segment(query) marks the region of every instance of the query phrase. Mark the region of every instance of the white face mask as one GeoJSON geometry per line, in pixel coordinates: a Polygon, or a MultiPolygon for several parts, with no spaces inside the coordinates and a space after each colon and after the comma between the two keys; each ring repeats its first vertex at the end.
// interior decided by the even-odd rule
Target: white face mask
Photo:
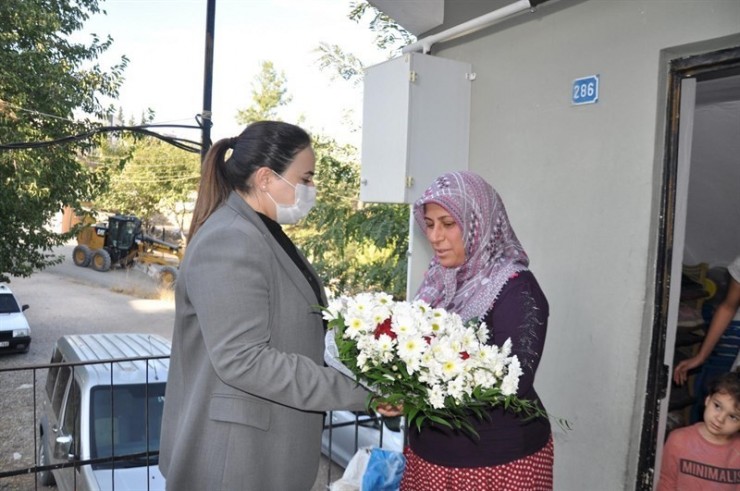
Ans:
{"type": "Polygon", "coordinates": [[[281,224],[294,224],[303,218],[308,214],[315,204],[316,198],[316,187],[302,184],[293,185],[279,174],[273,171],[276,176],[284,181],[294,189],[295,195],[295,202],[291,205],[287,205],[281,204],[274,200],[270,193],[266,193],[276,206],[276,221],[281,224]]]}

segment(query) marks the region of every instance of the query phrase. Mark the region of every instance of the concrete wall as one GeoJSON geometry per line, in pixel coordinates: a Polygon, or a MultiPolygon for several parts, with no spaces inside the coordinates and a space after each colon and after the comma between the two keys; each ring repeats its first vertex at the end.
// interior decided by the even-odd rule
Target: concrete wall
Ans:
{"type": "MultiPolygon", "coordinates": [[[[551,414],[569,419],[575,429],[569,433],[556,428],[556,490],[632,489],[635,483],[650,343],[657,219],[663,156],[667,60],[709,49],[740,45],[740,2],[733,0],[562,0],[463,38],[434,46],[433,54],[472,63],[478,78],[473,83],[470,168],[487,178],[502,195],[515,230],[531,258],[531,266],[550,300],[551,316],[548,337],[536,384],[551,414]],[[584,106],[571,106],[571,81],[595,73],[601,76],[600,102],[584,106]]],[[[446,16],[461,9],[479,9],[481,2],[446,1],[446,16]]]]}

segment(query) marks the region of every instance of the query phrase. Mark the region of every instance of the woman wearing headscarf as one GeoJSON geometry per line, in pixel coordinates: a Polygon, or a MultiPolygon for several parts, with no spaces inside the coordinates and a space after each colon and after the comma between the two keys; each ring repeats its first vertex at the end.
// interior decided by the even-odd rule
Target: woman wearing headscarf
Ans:
{"type": "MultiPolygon", "coordinates": [[[[512,354],[518,357],[523,371],[516,396],[535,402],[544,410],[533,383],[544,345],[549,310],[547,301],[528,265],[529,261],[510,224],[501,198],[483,178],[471,172],[451,172],[438,177],[413,206],[414,217],[432,246],[435,253],[415,298],[427,301],[430,305],[458,313],[464,321],[475,319],[486,322],[491,334],[489,342],[501,346],[509,337],[512,342],[512,354]]],[[[527,418],[499,406],[487,411],[487,418],[479,419],[471,415],[470,421],[479,437],[431,423],[409,430],[409,445],[405,450],[407,465],[401,487],[402,491],[439,489],[452,490],[552,490],[553,445],[549,420],[545,417],[527,418]]]]}

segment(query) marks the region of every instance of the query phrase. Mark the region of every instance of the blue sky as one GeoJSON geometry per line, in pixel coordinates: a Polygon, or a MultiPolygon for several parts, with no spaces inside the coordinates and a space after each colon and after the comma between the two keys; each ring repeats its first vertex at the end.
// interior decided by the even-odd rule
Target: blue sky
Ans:
{"type": "MultiPolygon", "coordinates": [[[[288,121],[294,121],[303,114],[307,129],[326,133],[346,142],[359,144],[359,135],[343,122],[348,116],[357,125],[361,120],[361,89],[341,80],[331,81],[329,73],[319,71],[315,49],[323,42],[338,44],[361,59],[367,66],[383,61],[387,57],[372,44],[374,36],[366,26],[349,20],[350,0],[216,0],[213,88],[213,139],[235,136],[243,127],[235,122],[236,112],[250,105],[252,84],[263,60],[269,60],[286,75],[288,91],[293,100],[281,116],[288,121]]],[[[97,15],[88,20],[82,35],[97,34],[102,37],[109,34],[114,38],[114,45],[101,60],[105,65],[125,54],[130,61],[125,73],[126,80],[116,104],[122,106],[127,118],[132,115],[137,119],[145,108],[155,109],[157,122],[194,123],[194,116],[202,110],[207,0],[105,0],[100,2],[107,15],[97,15]]],[[[199,141],[201,132],[192,131],[185,136],[199,141]]]]}

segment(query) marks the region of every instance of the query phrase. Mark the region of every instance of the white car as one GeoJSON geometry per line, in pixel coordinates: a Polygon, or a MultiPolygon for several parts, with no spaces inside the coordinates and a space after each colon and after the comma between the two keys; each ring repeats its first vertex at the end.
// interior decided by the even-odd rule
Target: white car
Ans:
{"type": "Polygon", "coordinates": [[[345,467],[360,447],[377,447],[399,452],[403,452],[404,440],[403,421],[402,417],[392,418],[383,418],[378,415],[372,415],[365,412],[339,411],[335,411],[325,414],[325,427],[322,437],[322,453],[338,465],[345,467]]]}
{"type": "Polygon", "coordinates": [[[158,457],[150,454],[159,450],[160,430],[171,346],[169,341],[160,336],[137,333],[64,335],[57,341],[52,354],[44,394],[39,429],[38,463],[44,469],[38,472],[38,480],[43,487],[56,483],[58,491],[165,491],[165,480],[158,468],[158,457]],[[142,357],[154,357],[148,361],[115,361],[142,357]],[[114,457],[119,458],[114,463],[109,460],[114,457]]]}
{"type": "Polygon", "coordinates": [[[0,284],[0,351],[13,351],[28,352],[30,347],[31,339],[30,328],[24,313],[30,307],[26,305],[19,306],[16,298],[8,286],[4,284],[0,284]]]}

